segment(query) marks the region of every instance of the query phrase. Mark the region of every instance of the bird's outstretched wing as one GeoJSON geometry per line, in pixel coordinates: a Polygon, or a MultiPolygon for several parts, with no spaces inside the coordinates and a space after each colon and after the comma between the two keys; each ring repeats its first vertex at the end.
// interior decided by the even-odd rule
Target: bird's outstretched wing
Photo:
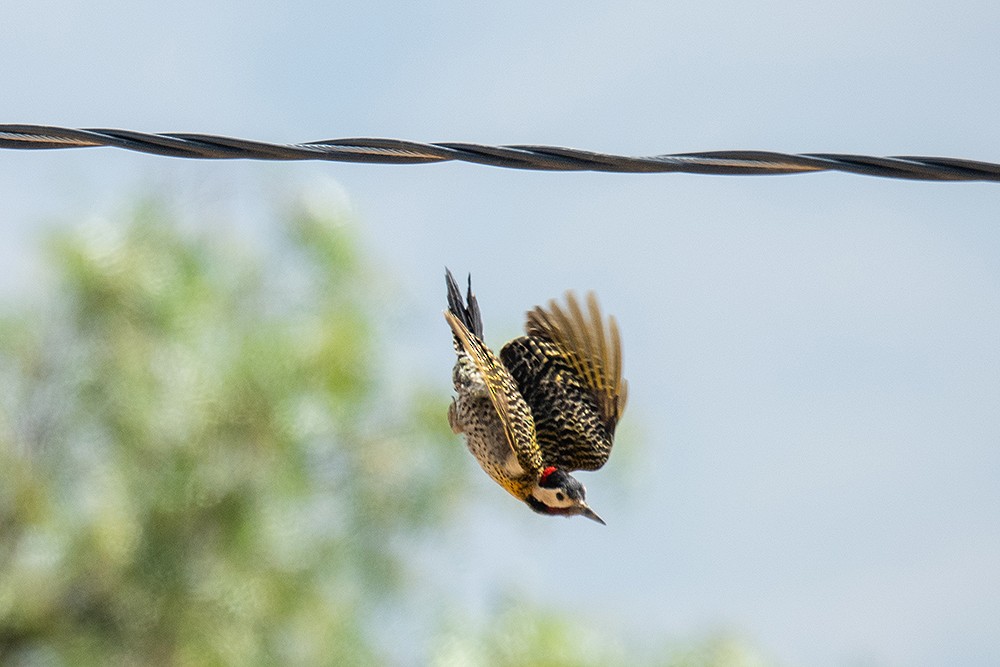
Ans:
{"type": "Polygon", "coordinates": [[[500,419],[506,438],[522,468],[533,477],[540,475],[543,469],[541,453],[538,446],[533,418],[529,407],[519,392],[516,384],[507,369],[479,337],[470,331],[460,318],[450,311],[445,311],[445,317],[462,349],[472,359],[486,386],[492,403],[500,419]]]}
{"type": "Polygon", "coordinates": [[[501,349],[500,358],[509,370],[534,417],[537,440],[545,466],[552,465],[569,470],[596,470],[605,464],[610,454],[615,428],[624,411],[627,398],[627,384],[622,378],[622,359],[620,334],[613,316],[605,322],[594,293],[588,294],[585,312],[573,292],[568,292],[565,308],[551,300],[547,308],[537,306],[527,313],[526,335],[510,341],[501,349]]]}

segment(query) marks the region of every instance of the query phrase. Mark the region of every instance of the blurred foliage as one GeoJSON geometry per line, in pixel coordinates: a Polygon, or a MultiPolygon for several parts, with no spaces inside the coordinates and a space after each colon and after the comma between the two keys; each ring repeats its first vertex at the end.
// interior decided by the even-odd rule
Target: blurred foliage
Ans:
{"type": "MultiPolygon", "coordinates": [[[[475,468],[446,426],[446,397],[417,388],[393,386],[378,314],[391,308],[343,220],[304,211],[291,212],[267,254],[258,257],[221,232],[183,233],[158,205],[143,205],[127,218],[59,234],[49,246],[59,285],[42,306],[0,319],[0,665],[384,664],[391,659],[379,647],[379,609],[406,606],[406,544],[447,521],[464,488],[464,473],[475,468]]],[[[413,664],[586,666],[645,663],[673,667],[757,667],[761,663],[737,643],[713,639],[686,651],[646,655],[577,621],[518,601],[479,627],[455,623],[434,640],[428,656],[395,656],[413,664]]],[[[441,596],[445,610],[457,602],[441,596]]]]}
{"type": "Polygon", "coordinates": [[[255,259],[221,236],[182,235],[157,206],[144,206],[130,219],[61,236],[51,245],[61,284],[59,303],[45,305],[51,317],[7,317],[0,329],[0,563],[0,661],[74,664],[199,663],[354,664],[378,659],[363,630],[366,610],[401,587],[400,562],[393,541],[442,520],[466,470],[440,413],[446,401],[415,390],[396,404],[385,404],[372,301],[377,297],[345,225],[302,212],[292,216],[275,256],[255,259]]]}
{"type": "Polygon", "coordinates": [[[510,599],[487,622],[485,627],[471,627],[467,619],[454,621],[437,643],[431,662],[434,667],[517,667],[528,665],[535,667],[625,667],[635,665],[648,665],[656,667],[766,667],[769,663],[741,640],[724,634],[710,636],[700,641],[670,646],[631,645],[603,629],[585,625],[562,611],[550,611],[510,599]]]}

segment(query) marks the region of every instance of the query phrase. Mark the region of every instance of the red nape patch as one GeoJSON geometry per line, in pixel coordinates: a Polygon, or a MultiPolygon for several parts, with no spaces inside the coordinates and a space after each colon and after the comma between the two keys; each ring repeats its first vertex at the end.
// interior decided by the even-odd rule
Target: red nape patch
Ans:
{"type": "Polygon", "coordinates": [[[540,483],[544,483],[549,476],[556,470],[556,466],[549,466],[544,469],[540,478],[540,483]]]}

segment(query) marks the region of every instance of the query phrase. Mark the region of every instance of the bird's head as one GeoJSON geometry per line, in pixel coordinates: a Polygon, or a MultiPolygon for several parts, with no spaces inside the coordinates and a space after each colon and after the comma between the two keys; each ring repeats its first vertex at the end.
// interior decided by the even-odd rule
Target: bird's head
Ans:
{"type": "Polygon", "coordinates": [[[585,498],[586,493],[585,486],[564,470],[551,466],[544,469],[542,473],[525,502],[535,511],[542,514],[567,516],[582,515],[606,526],[604,521],[587,506],[585,498]]]}

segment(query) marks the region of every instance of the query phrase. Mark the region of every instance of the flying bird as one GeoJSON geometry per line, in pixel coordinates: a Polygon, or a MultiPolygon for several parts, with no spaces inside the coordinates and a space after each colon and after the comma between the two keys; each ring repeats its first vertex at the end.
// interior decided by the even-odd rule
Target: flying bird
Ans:
{"type": "Polygon", "coordinates": [[[567,292],[563,306],[553,300],[546,307],[536,306],[527,313],[524,335],[507,342],[497,355],[484,343],[482,316],[469,279],[465,299],[450,271],[446,269],[448,308],[444,315],[451,329],[457,358],[453,371],[455,394],[447,414],[454,433],[463,433],[469,450],[493,480],[537,513],[564,516],[582,515],[602,524],[606,523],[587,505],[585,487],[569,473],[576,470],[597,470],[605,464],[611,452],[615,428],[623,413],[627,397],[627,383],[622,378],[621,338],[615,318],[604,319],[594,293],[588,293],[584,307],[572,292],[567,292]]]}

